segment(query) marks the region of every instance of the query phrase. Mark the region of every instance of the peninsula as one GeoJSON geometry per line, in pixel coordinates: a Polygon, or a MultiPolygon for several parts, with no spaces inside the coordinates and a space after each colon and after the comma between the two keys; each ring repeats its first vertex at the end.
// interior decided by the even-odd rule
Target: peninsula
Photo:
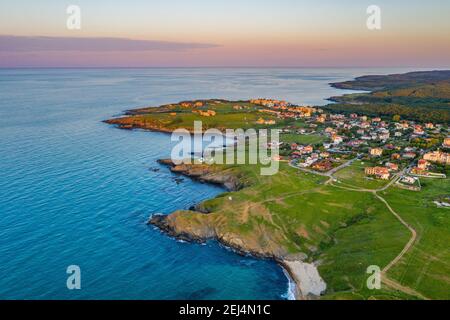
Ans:
{"type": "MultiPolygon", "coordinates": [[[[173,172],[205,182],[224,185],[227,191],[188,210],[180,210],[167,215],[153,215],[148,221],[170,235],[185,240],[202,242],[213,239],[241,253],[275,260],[287,270],[296,284],[296,297],[302,299],[450,299],[450,255],[447,243],[450,235],[449,195],[450,143],[447,118],[443,115],[435,119],[434,113],[444,115],[449,112],[447,92],[450,75],[448,71],[410,76],[391,75],[380,78],[363,78],[364,83],[353,87],[375,92],[333,98],[337,103],[323,107],[301,106],[274,99],[254,99],[246,101],[231,101],[220,99],[196,100],[126,111],[125,116],[105,121],[123,129],[143,129],[152,131],[171,132],[178,128],[193,130],[193,122],[201,119],[204,128],[217,128],[222,131],[228,128],[277,128],[280,132],[280,169],[276,175],[260,176],[259,165],[221,165],[198,162],[191,164],[176,164],[167,158],[159,161],[173,172]],[[367,286],[369,266],[380,267],[382,288],[374,289],[367,286]],[[392,103],[387,100],[380,104],[378,100],[387,95],[396,103],[416,102],[404,108],[416,108],[420,113],[403,113],[401,108],[392,109],[392,103]],[[427,119],[423,111],[432,100],[428,113],[427,119]],[[440,80],[424,82],[423,78],[440,80]]],[[[353,84],[345,83],[334,86],[348,88],[353,84]]]]}

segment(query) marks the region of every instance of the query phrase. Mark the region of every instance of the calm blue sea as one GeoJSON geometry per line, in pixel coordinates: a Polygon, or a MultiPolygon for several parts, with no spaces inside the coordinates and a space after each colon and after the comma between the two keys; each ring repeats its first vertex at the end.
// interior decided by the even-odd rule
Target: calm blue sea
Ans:
{"type": "Polygon", "coordinates": [[[164,166],[157,173],[148,169],[157,166],[156,159],[170,156],[170,136],[159,133],[119,130],[100,122],[126,109],[198,98],[246,99],[260,96],[286,99],[295,103],[324,104],[323,99],[344,92],[329,87],[326,83],[349,79],[364,74],[402,72],[406,69],[122,69],[2,69],[0,73],[0,299],[283,299],[287,297],[288,280],[279,266],[272,262],[239,256],[213,242],[203,245],[177,242],[145,224],[149,215],[156,212],[169,213],[177,209],[182,209],[223,192],[220,188],[186,180],[177,186],[173,176],[164,166]],[[66,286],[66,267],[75,264],[81,267],[81,290],[68,290],[66,286]]]}

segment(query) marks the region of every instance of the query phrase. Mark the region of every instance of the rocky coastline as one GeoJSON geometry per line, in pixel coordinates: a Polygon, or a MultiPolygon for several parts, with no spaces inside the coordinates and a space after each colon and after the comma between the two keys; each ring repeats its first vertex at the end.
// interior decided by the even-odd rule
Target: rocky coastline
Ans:
{"type": "MultiPolygon", "coordinates": [[[[291,279],[295,284],[295,290],[294,294],[296,299],[318,299],[326,288],[325,282],[321,279],[319,274],[315,265],[306,263],[302,261],[305,257],[301,254],[295,255],[289,255],[278,248],[265,249],[243,241],[238,235],[220,231],[220,228],[216,228],[215,224],[206,219],[200,224],[185,223],[186,219],[178,219],[183,215],[191,213],[193,211],[198,214],[203,214],[208,217],[209,212],[199,205],[189,208],[192,210],[186,211],[180,210],[168,215],[158,214],[153,215],[148,219],[148,224],[153,225],[166,234],[177,239],[190,242],[203,243],[209,240],[216,240],[222,245],[242,255],[250,255],[257,258],[274,260],[284,268],[291,279]]],[[[196,180],[207,183],[211,183],[221,185],[229,191],[237,191],[242,187],[237,177],[220,171],[216,172],[207,166],[195,164],[175,164],[171,159],[160,159],[158,162],[169,167],[172,172],[178,173],[196,180]]]]}

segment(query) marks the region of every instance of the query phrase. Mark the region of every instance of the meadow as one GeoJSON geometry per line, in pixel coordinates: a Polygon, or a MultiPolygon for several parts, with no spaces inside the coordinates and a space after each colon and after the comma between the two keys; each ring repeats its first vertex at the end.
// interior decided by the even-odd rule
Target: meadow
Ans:
{"type": "MultiPolygon", "coordinates": [[[[214,199],[205,201],[201,206],[210,213],[205,215],[194,211],[179,212],[176,216],[178,227],[192,230],[207,225],[214,228],[219,236],[226,236],[244,244],[249,251],[277,257],[300,257],[306,261],[319,263],[319,273],[328,285],[324,299],[415,299],[419,297],[383,285],[380,290],[369,290],[366,285],[368,266],[375,265],[382,269],[400,253],[410,237],[410,233],[372,192],[349,191],[326,183],[327,178],[302,172],[283,163],[278,174],[273,176],[260,176],[258,166],[238,165],[222,167],[223,171],[245,180],[245,186],[241,191],[225,193],[214,199]]],[[[449,222],[447,209],[437,209],[431,201],[437,194],[443,194],[449,180],[425,182],[425,192],[419,197],[417,192],[402,190],[392,187],[381,193],[406,220],[415,217],[420,240],[408,256],[401,260],[388,274],[405,285],[410,285],[424,296],[434,298],[448,298],[448,277],[450,258],[445,246],[448,242],[449,222]],[[419,214],[424,206],[429,211],[428,215],[419,214]],[[425,197],[429,202],[423,203],[425,197]]],[[[349,185],[353,182],[351,172],[360,171],[360,164],[356,164],[341,175],[349,185]]],[[[356,188],[377,188],[383,184],[373,184],[356,180],[356,188]]]]}

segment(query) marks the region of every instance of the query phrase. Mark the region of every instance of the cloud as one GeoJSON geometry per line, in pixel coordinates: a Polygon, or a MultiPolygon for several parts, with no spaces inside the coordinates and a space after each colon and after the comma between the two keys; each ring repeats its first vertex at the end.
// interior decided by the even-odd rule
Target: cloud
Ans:
{"type": "Polygon", "coordinates": [[[179,51],[193,49],[202,49],[218,47],[220,45],[204,43],[193,43],[175,42],[151,40],[136,40],[124,38],[98,37],[58,37],[36,36],[22,36],[0,35],[0,52],[32,52],[55,51],[69,51],[92,52],[127,51],[127,52],[136,51],[179,51]]]}

